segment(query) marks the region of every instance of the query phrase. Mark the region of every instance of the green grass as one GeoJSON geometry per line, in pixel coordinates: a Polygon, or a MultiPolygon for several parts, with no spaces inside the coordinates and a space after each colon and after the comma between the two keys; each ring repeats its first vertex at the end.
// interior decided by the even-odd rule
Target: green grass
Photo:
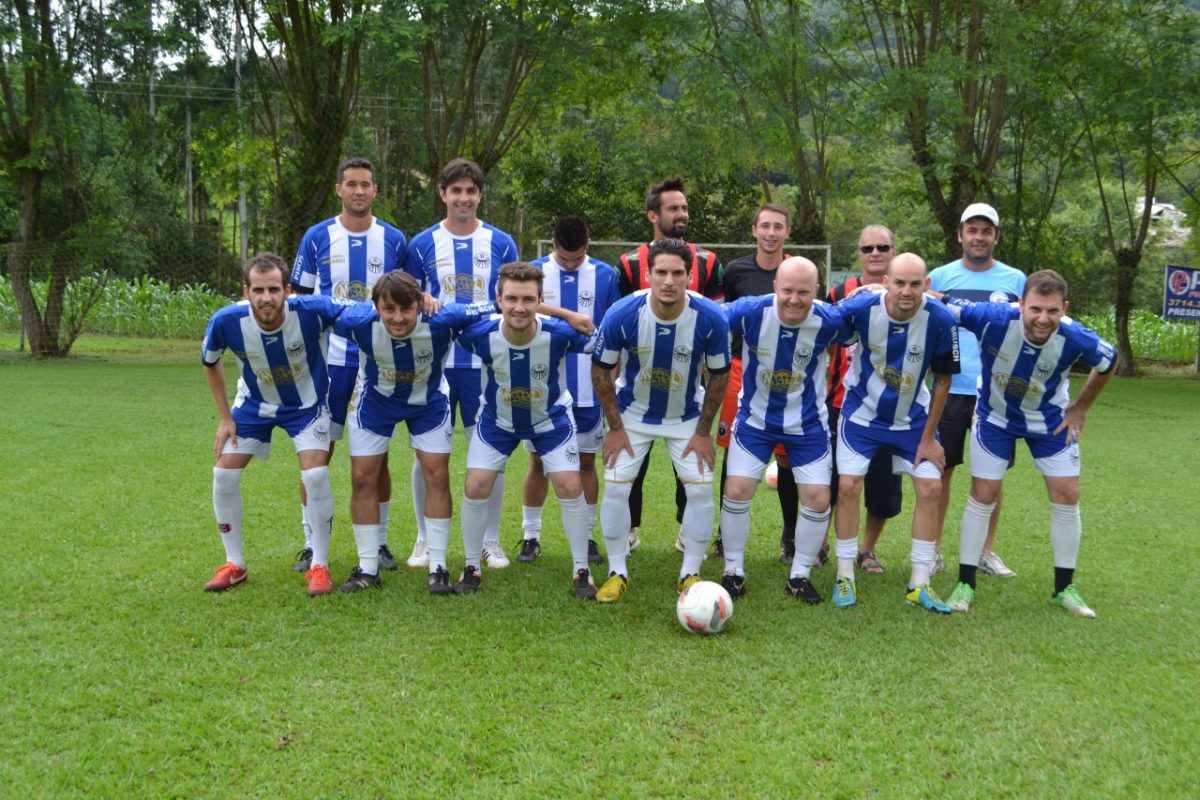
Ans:
{"type": "MultiPolygon", "coordinates": [[[[1021,576],[1011,582],[981,577],[977,604],[968,615],[937,619],[903,604],[908,521],[889,525],[878,550],[888,572],[859,579],[860,606],[850,611],[802,606],[784,595],[774,494],[763,491],[754,505],[747,594],[726,633],[706,640],[683,633],[674,619],[675,535],[670,470],[655,456],[641,549],[631,556],[632,589],[615,607],[579,603],[569,593],[570,561],[552,503],[540,562],[487,573],[484,591],[469,597],[431,598],[419,573],[388,574],[383,591],[309,599],[289,565],[300,542],[295,462],[289,442],[278,436],[270,462],[256,462],[244,477],[249,585],[220,596],[199,591],[223,557],[209,504],[215,416],[192,342],[134,344],[84,338],[74,359],[49,363],[0,356],[0,380],[9,407],[0,424],[5,449],[0,500],[9,552],[0,605],[5,646],[0,654],[0,783],[7,797],[561,796],[1080,797],[1191,797],[1200,773],[1194,760],[1200,640],[1194,464],[1200,437],[1200,381],[1173,379],[1115,380],[1096,404],[1084,434],[1083,543],[1078,583],[1099,619],[1073,619],[1050,606],[1051,568],[1046,495],[1026,453],[1009,479],[998,549],[1021,576]]],[[[340,451],[332,469],[338,507],[331,563],[337,581],[355,564],[348,522],[348,459],[340,451]]],[[[398,554],[411,546],[408,451],[395,449],[392,539],[398,554]]],[[[505,544],[519,537],[521,454],[509,470],[505,544]]],[[[833,569],[824,566],[814,581],[828,595],[833,569]]],[[[966,482],[956,490],[949,518],[961,514],[966,482]]],[[[462,440],[456,446],[455,491],[461,491],[462,440]]],[[[462,561],[456,524],[450,553],[454,570],[462,561]]],[[[16,336],[0,333],[0,352],[15,348],[16,336]]],[[[934,585],[947,595],[954,578],[941,574],[934,585]]],[[[946,559],[952,563],[958,536],[949,533],[946,559]]],[[[703,573],[715,579],[721,567],[710,558],[703,573]]]]}

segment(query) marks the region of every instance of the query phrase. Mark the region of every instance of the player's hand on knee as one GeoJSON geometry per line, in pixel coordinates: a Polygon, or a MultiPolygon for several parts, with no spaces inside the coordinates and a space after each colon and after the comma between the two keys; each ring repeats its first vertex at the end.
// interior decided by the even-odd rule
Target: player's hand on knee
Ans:
{"type": "Polygon", "coordinates": [[[685,459],[689,453],[696,453],[700,474],[704,474],[706,465],[711,472],[715,464],[715,447],[711,436],[704,436],[700,434],[694,434],[690,439],[683,453],[685,459]]]}
{"type": "Polygon", "coordinates": [[[237,447],[236,428],[235,423],[231,420],[226,420],[222,419],[218,426],[215,442],[215,455],[218,459],[222,454],[227,440],[237,447]]]}

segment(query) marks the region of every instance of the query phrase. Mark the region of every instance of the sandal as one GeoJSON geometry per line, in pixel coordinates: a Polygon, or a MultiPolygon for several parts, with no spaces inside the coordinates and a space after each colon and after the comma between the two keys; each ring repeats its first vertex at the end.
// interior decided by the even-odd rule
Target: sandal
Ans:
{"type": "Polygon", "coordinates": [[[858,553],[857,558],[857,563],[860,569],[867,573],[874,574],[884,574],[884,567],[876,557],[873,551],[863,551],[858,553]]]}

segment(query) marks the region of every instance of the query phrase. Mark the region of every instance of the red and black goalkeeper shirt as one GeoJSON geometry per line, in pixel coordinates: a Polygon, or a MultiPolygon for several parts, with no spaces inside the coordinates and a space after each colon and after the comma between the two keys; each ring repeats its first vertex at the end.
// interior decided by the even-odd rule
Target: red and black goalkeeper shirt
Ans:
{"type": "MultiPolygon", "coordinates": [[[[688,242],[692,255],[689,289],[717,302],[722,302],[724,298],[721,264],[714,253],[688,242]]],[[[619,276],[619,290],[622,297],[627,296],[638,290],[649,288],[648,276],[645,266],[648,260],[649,242],[621,256],[617,264],[619,276]]]]}
{"type": "MultiPolygon", "coordinates": [[[[829,355],[827,378],[827,402],[834,408],[840,409],[843,403],[844,395],[843,379],[850,366],[852,353],[847,347],[835,342],[829,349],[829,355]]],[[[856,276],[830,289],[827,300],[831,303],[836,303],[844,299],[848,293],[859,287],[862,283],[861,276],[856,276]]]]}

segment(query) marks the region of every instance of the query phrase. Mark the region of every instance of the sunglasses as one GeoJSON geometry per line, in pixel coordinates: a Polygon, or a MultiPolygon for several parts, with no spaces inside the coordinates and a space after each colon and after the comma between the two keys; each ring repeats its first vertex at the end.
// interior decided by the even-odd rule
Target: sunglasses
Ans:
{"type": "Polygon", "coordinates": [[[893,245],[887,244],[879,244],[875,245],[864,245],[859,247],[860,252],[864,254],[869,254],[877,250],[879,253],[887,253],[891,251],[893,245]]]}

